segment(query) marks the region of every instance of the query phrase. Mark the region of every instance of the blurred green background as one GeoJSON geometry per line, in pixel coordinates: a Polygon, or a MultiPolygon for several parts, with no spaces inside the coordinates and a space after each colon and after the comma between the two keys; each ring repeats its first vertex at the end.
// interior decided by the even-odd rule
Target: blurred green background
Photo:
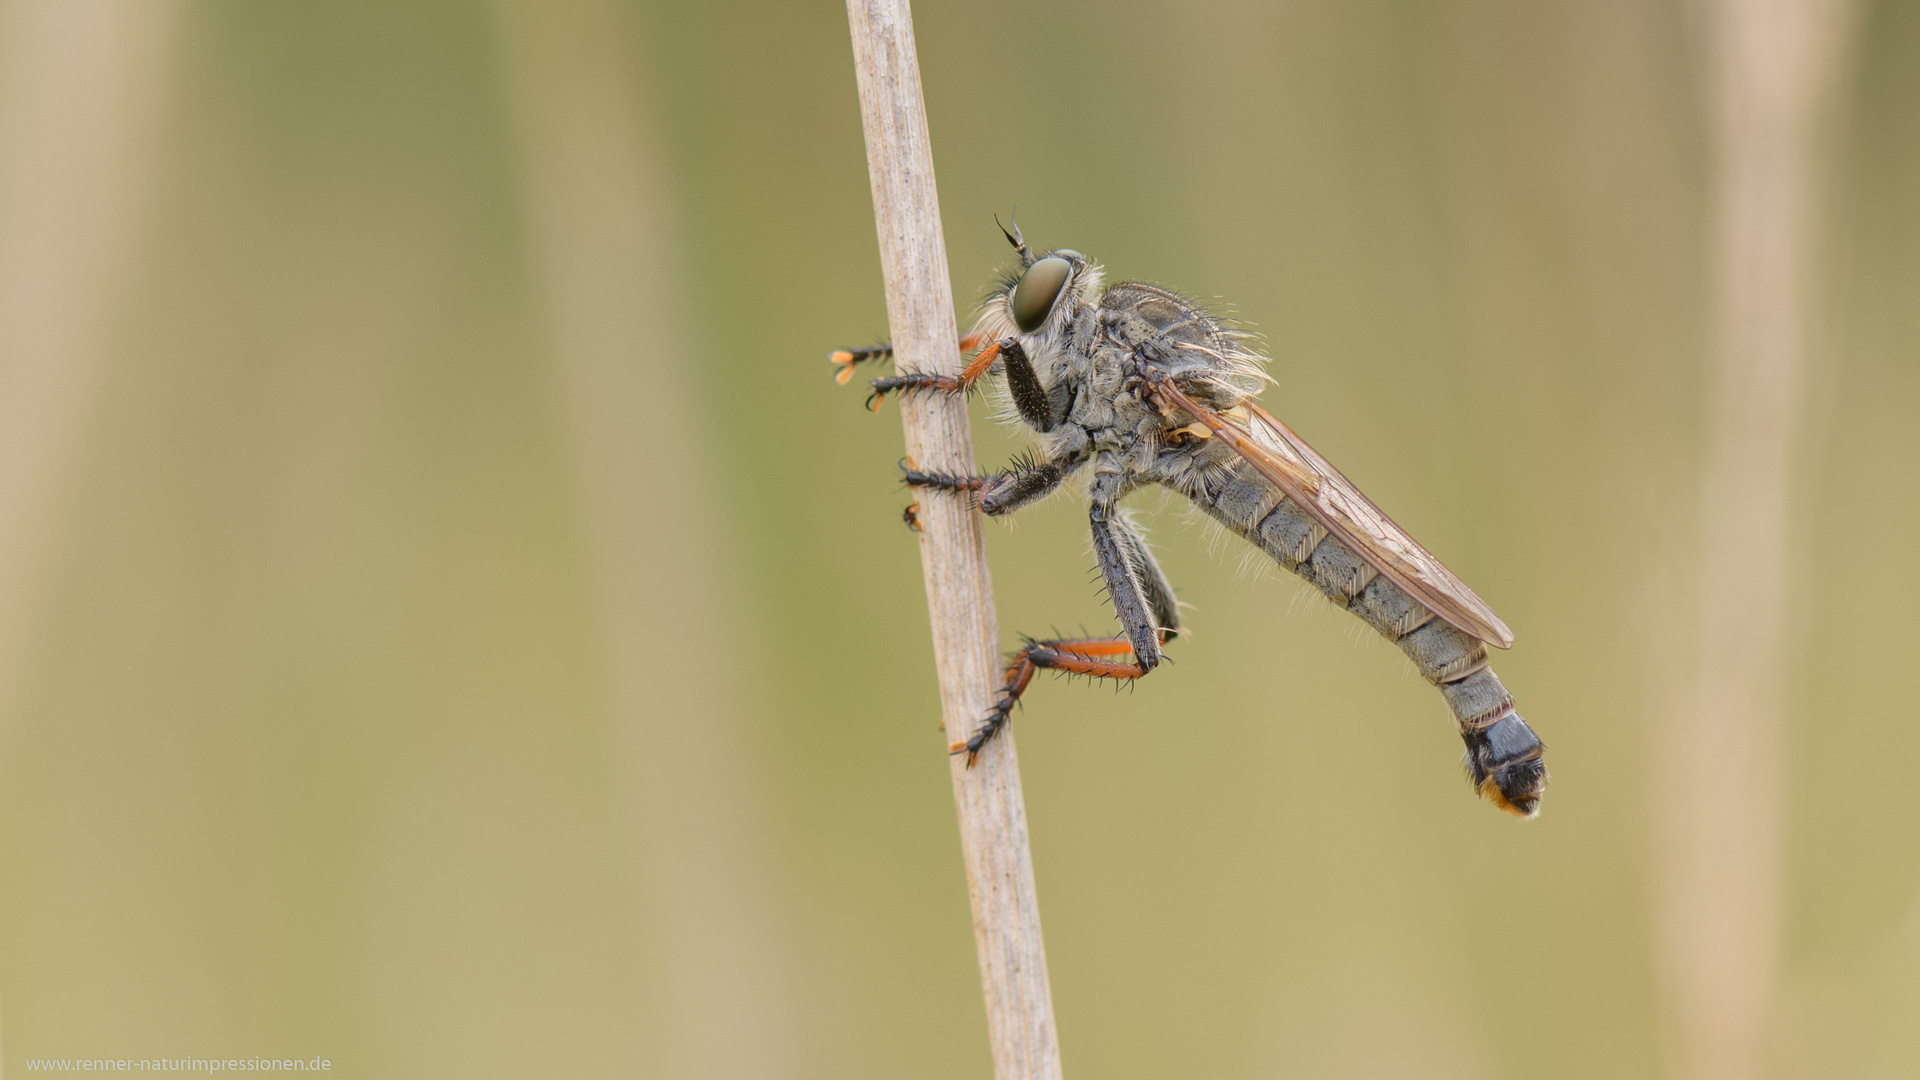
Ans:
{"type": "MultiPolygon", "coordinates": [[[[128,150],[115,188],[52,187],[82,228],[94,197],[117,210],[63,316],[88,329],[38,496],[15,504],[0,665],[0,1048],[10,1074],[35,1057],[326,1056],[343,1076],[962,1077],[990,1072],[914,539],[900,524],[899,423],[832,382],[827,350],[884,337],[885,313],[843,6],[832,2],[182,2],[151,7],[135,39],[85,38],[136,75],[104,92],[128,150]]],[[[1097,3],[978,0],[915,12],[949,251],[963,313],[1008,255],[991,217],[1017,204],[1028,237],[1224,304],[1264,336],[1278,384],[1262,398],[1492,602],[1519,637],[1498,668],[1547,744],[1554,780],[1540,821],[1520,824],[1471,796],[1444,706],[1391,647],[1281,575],[1253,573],[1174,504],[1145,516],[1196,630],[1133,694],[1041,682],[1017,722],[1063,1056],[1070,1077],[1633,1077],[1662,1075],[1670,1038],[1652,936],[1663,794],[1653,783],[1686,615],[1701,441],[1709,161],[1697,11],[1675,0],[1097,3]]],[[[1864,5],[1828,137],[1815,344],[1797,479],[1782,978],[1768,1057],[1781,1078],[1920,1073],[1920,738],[1909,680],[1920,645],[1920,484],[1920,4],[1864,5]]],[[[988,532],[1004,631],[1106,626],[1078,507],[1059,500],[988,532]]],[[[10,117],[104,85],[92,67],[46,63],[14,3],[10,117]]],[[[4,145],[26,170],[45,131],[16,119],[4,145]]],[[[1019,449],[975,408],[983,460],[1019,449]]]]}

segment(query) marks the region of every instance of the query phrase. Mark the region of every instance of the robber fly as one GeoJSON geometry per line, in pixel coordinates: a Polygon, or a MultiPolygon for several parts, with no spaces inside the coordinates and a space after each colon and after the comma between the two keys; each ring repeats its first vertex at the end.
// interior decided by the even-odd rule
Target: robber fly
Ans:
{"type": "MultiPolygon", "coordinates": [[[[1489,667],[1487,646],[1510,647],[1513,634],[1487,604],[1402,530],[1302,439],[1252,400],[1264,382],[1263,361],[1235,331],[1193,301],[1158,286],[1134,282],[1105,284],[1102,267],[1071,248],[1032,253],[1016,225],[1002,229],[1020,262],[990,291],[975,329],[959,344],[977,352],[959,377],[900,372],[871,382],[873,409],[891,392],[965,393],[989,373],[1003,378],[1010,417],[1036,433],[1033,454],[990,476],[957,476],[906,468],[905,481],[912,487],[968,494],[989,517],[1007,515],[1043,498],[1085,472],[1094,554],[1124,635],[1118,638],[1029,640],[1012,655],[996,702],[975,732],[951,747],[971,760],[1002,729],[1036,672],[1043,669],[1116,680],[1137,680],[1152,671],[1182,626],[1175,593],[1120,500],[1153,483],[1172,489],[1397,644],[1444,697],[1466,745],[1466,765],[1475,788],[1505,811],[1531,818],[1547,782],[1542,743],[1516,711],[1510,694],[1489,667]]],[[[834,353],[843,384],[859,363],[892,355],[885,345],[834,353]]]]}

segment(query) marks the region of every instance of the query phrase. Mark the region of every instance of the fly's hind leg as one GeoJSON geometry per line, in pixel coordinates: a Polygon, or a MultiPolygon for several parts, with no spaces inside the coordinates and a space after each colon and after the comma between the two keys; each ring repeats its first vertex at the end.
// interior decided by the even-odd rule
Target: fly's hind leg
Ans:
{"type": "Polygon", "coordinates": [[[1115,472],[1100,472],[1091,487],[1090,514],[1093,548],[1112,605],[1139,662],[1149,671],[1160,662],[1161,630],[1178,631],[1178,612],[1171,589],[1145,543],[1118,504],[1120,479],[1115,472]]]}
{"type": "Polygon", "coordinates": [[[1012,712],[1037,671],[1043,669],[1117,680],[1137,680],[1151,670],[1151,665],[1111,658],[1133,654],[1132,642],[1124,638],[1029,640],[1013,655],[1006,671],[1005,682],[994,705],[981,725],[966,740],[950,743],[950,752],[956,755],[965,753],[969,768],[974,764],[980,751],[1009,723],[1012,712]]]}
{"type": "Polygon", "coordinates": [[[1096,500],[1091,517],[1095,552],[1117,614],[1127,634],[1118,638],[1030,640],[1011,658],[1002,691],[982,724],[967,740],[951,744],[953,754],[966,753],[970,766],[982,748],[1009,723],[1012,711],[1038,670],[1053,670],[1093,677],[1129,681],[1144,677],[1162,660],[1161,647],[1181,629],[1172,588],[1136,527],[1112,502],[1100,496],[1107,486],[1096,480],[1096,500]]]}
{"type": "Polygon", "coordinates": [[[1180,617],[1173,587],[1153,556],[1151,550],[1135,524],[1124,511],[1114,513],[1107,526],[1122,549],[1130,575],[1139,586],[1162,644],[1178,635],[1181,629],[1180,617]]]}

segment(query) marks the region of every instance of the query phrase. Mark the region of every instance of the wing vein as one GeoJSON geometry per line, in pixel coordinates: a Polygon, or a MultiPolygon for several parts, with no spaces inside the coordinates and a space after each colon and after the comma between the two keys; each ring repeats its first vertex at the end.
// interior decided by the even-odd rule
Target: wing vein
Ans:
{"type": "Polygon", "coordinates": [[[1503,649],[1514,643],[1511,631],[1492,609],[1434,556],[1414,540],[1308,444],[1270,414],[1249,401],[1225,415],[1197,404],[1165,376],[1152,381],[1164,404],[1192,415],[1299,506],[1330,534],[1336,536],[1359,557],[1455,629],[1503,649]],[[1235,414],[1245,415],[1244,427],[1235,414]]]}

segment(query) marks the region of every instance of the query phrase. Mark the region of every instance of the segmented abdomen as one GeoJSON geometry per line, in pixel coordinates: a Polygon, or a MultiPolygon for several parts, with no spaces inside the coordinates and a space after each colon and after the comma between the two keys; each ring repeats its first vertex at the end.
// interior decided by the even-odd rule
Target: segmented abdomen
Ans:
{"type": "Polygon", "coordinates": [[[1447,624],[1364,561],[1249,465],[1239,462],[1209,478],[1207,490],[1191,493],[1195,501],[1215,519],[1271,556],[1282,566],[1312,583],[1337,605],[1350,611],[1400,647],[1423,676],[1439,688],[1467,745],[1467,765],[1475,786],[1504,809],[1529,817],[1535,813],[1547,776],[1540,759],[1542,744],[1514,709],[1511,695],[1488,665],[1487,644],[1447,624]]]}

